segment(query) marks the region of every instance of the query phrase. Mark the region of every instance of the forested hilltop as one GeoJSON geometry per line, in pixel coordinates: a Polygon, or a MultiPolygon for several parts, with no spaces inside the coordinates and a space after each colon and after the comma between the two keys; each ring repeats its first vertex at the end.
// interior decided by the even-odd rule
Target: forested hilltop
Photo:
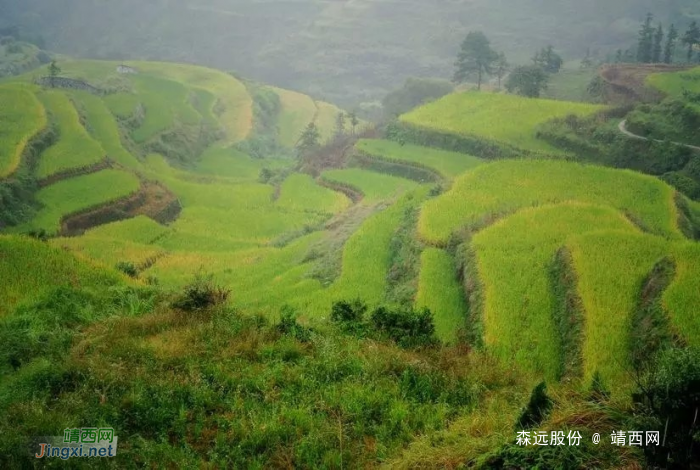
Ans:
{"type": "Polygon", "coordinates": [[[316,97],[348,106],[379,98],[407,76],[448,76],[459,44],[468,30],[482,29],[515,64],[528,62],[532,51],[552,42],[567,59],[582,57],[588,49],[602,56],[635,41],[639,21],[649,11],[666,24],[684,25],[700,14],[700,4],[693,0],[585,0],[415,0],[411,1],[367,0],[329,1],[307,0],[182,0],[98,2],[87,0],[0,0],[0,25],[18,25],[45,39],[58,52],[91,59],[152,59],[194,63],[238,72],[247,77],[308,93],[316,97]]]}

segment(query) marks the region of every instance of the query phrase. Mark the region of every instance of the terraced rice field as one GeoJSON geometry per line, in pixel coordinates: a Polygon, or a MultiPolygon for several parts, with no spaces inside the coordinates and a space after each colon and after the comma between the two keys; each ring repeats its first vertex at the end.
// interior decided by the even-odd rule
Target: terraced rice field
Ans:
{"type": "Polygon", "coordinates": [[[264,210],[233,206],[229,209],[221,209],[203,206],[186,206],[177,221],[172,224],[173,229],[179,232],[195,234],[214,234],[214,237],[239,242],[257,243],[262,244],[271,242],[277,237],[285,233],[302,230],[306,226],[315,226],[324,221],[327,217],[317,214],[286,211],[282,209],[276,209],[272,206],[265,207],[264,210]]]}
{"type": "Polygon", "coordinates": [[[578,280],[577,288],[585,310],[584,340],[583,344],[584,378],[589,381],[595,372],[599,372],[605,382],[619,386],[628,383],[626,375],[629,371],[629,335],[633,313],[639,302],[642,281],[651,271],[653,267],[668,251],[668,242],[662,238],[647,235],[615,232],[603,232],[585,235],[572,239],[570,246],[578,280]]]}
{"type": "Polygon", "coordinates": [[[496,162],[481,166],[456,179],[450,191],[426,203],[422,210],[419,222],[419,233],[424,240],[439,245],[447,243],[451,234],[465,227],[476,227],[486,224],[491,220],[525,207],[573,200],[595,204],[610,205],[627,214],[638,224],[650,232],[671,238],[682,238],[677,222],[678,214],[674,202],[674,189],[655,178],[634,172],[559,161],[511,160],[496,162]]]}
{"type": "Polygon", "coordinates": [[[141,267],[155,260],[164,255],[166,251],[160,247],[135,243],[117,239],[106,239],[87,236],[89,237],[71,238],[58,238],[51,241],[51,245],[70,250],[78,255],[90,260],[94,260],[109,268],[114,268],[120,263],[131,263],[136,267],[141,267]]]}
{"type": "Polygon", "coordinates": [[[524,369],[532,369],[552,380],[558,379],[562,372],[562,353],[553,318],[554,300],[549,272],[557,250],[562,247],[571,235],[598,230],[616,230],[634,232],[635,228],[622,214],[609,207],[593,206],[576,203],[566,203],[558,205],[524,209],[486,228],[474,236],[472,245],[476,255],[479,275],[484,287],[485,302],[483,307],[484,339],[486,345],[498,356],[505,361],[514,362],[524,369]]]}
{"type": "Polygon", "coordinates": [[[45,178],[62,171],[87,167],[105,158],[105,151],[99,142],[92,138],[87,132],[81,123],[78,113],[68,96],[60,91],[44,91],[38,95],[50,114],[57,128],[59,139],[57,143],[46,150],[41,154],[36,171],[39,178],[45,178]]]}
{"type": "Polygon", "coordinates": [[[101,225],[86,231],[83,237],[88,237],[97,239],[114,240],[123,240],[139,244],[148,244],[161,237],[170,230],[168,228],[160,224],[145,216],[138,216],[133,218],[101,225]]]}
{"type": "Polygon", "coordinates": [[[698,321],[698,305],[700,305],[700,243],[679,243],[674,245],[670,256],[675,263],[675,278],[664,293],[662,298],[663,304],[669,316],[674,332],[683,338],[687,343],[696,347],[700,347],[700,321],[698,321]]]}
{"type": "MultiPolygon", "coordinates": [[[[396,256],[397,230],[403,230],[407,212],[420,209],[418,250],[422,249],[415,306],[432,309],[438,337],[453,344],[463,328],[482,337],[488,353],[538,379],[582,378],[587,384],[597,371],[609,387],[620,390],[628,384],[631,321],[639,303],[641,284],[662,257],[675,262],[675,277],[661,298],[673,332],[689,344],[700,345],[700,327],[695,306],[700,304],[700,245],[685,238],[679,228],[674,189],[654,178],[632,172],[551,160],[515,160],[486,163],[472,156],[383,140],[362,139],[355,149],[380,159],[428,167],[453,184],[449,191],[429,198],[430,187],[406,179],[357,168],[323,171],[322,180],[357,189],[365,198],[355,207],[345,195],[322,186],[309,175],[290,172],[278,187],[258,181],[263,169],[291,171],[292,160],[250,158],[231,145],[247,136],[252,126],[252,102],[244,86],[232,76],[199,67],[141,62],[128,63],[141,73],[122,77],[115,72],[116,62],[67,62],[65,75],[85,78],[99,86],[118,88],[121,92],[102,97],[81,92],[46,91],[40,97],[60,122],[60,141],[41,156],[40,176],[96,162],[106,155],[124,167],[63,180],[37,191],[36,198],[43,206],[33,220],[13,230],[44,229],[55,234],[64,216],[127,196],[139,188],[139,176],[159,181],[175,194],[184,209],[167,227],[142,216],[97,227],[78,237],[52,239],[48,244],[0,235],[0,253],[14,249],[9,264],[1,254],[0,277],[35,256],[48,259],[46,276],[39,267],[9,285],[0,282],[0,295],[16,305],[36,285],[52,286],[69,279],[101,286],[125,281],[110,268],[123,261],[134,263],[167,287],[180,287],[202,270],[232,290],[232,305],[276,319],[284,303],[297,308],[302,321],[326,318],[334,301],[361,298],[373,307],[389,301],[392,287],[388,275],[396,256]],[[161,154],[138,158],[129,151],[160,133],[183,124],[197,125],[203,122],[221,127],[226,135],[204,152],[191,169],[172,167],[161,154]],[[569,368],[569,348],[556,320],[558,299],[553,271],[556,255],[563,249],[570,253],[576,292],[581,300],[580,365],[569,368]],[[455,261],[447,249],[453,236],[469,241],[484,303],[470,312],[455,261]],[[124,140],[116,117],[129,118],[140,104],[145,110],[143,125],[132,134],[138,145],[124,140]],[[326,277],[316,275],[319,267],[333,273],[326,277]],[[87,258],[102,264],[102,269],[86,263],[87,258]],[[335,251],[318,253],[320,245],[335,251]],[[59,247],[77,253],[76,259],[59,247]]],[[[402,122],[443,132],[474,136],[536,152],[556,153],[534,136],[538,124],[559,115],[596,113],[598,106],[472,92],[451,95],[402,116],[402,122]]],[[[297,93],[276,89],[283,104],[278,123],[282,142],[291,148],[306,125],[314,119],[324,139],[333,136],[338,108],[297,93]]],[[[0,121],[19,124],[0,128],[15,137],[0,154],[5,169],[15,165],[21,140],[42,127],[40,102],[34,98],[31,84],[0,85],[0,97],[9,86],[25,92],[7,95],[37,112],[31,127],[10,108],[0,110],[0,121]]],[[[700,204],[690,202],[690,211],[700,215],[700,204]]]]}
{"type": "Polygon", "coordinates": [[[681,97],[684,91],[688,91],[694,93],[700,93],[700,66],[691,70],[678,72],[650,74],[646,80],[647,84],[660,90],[665,93],[674,97],[681,97]]]}
{"type": "Polygon", "coordinates": [[[108,95],[103,98],[103,101],[113,115],[118,118],[125,119],[131,118],[135,113],[140,105],[140,101],[136,94],[120,92],[108,95]]]}
{"type": "Polygon", "coordinates": [[[253,158],[238,151],[233,148],[226,148],[218,146],[212,146],[204,152],[197,164],[195,171],[200,174],[226,178],[232,181],[245,181],[252,182],[257,181],[261,170],[264,168],[275,169],[284,167],[289,165],[288,161],[269,159],[262,160],[253,158]]]}
{"type": "Polygon", "coordinates": [[[351,205],[351,201],[343,194],[318,185],[311,176],[304,174],[295,174],[290,175],[281,186],[279,198],[275,202],[278,207],[301,212],[312,212],[326,214],[333,214],[342,211],[351,205]]]}
{"type": "Polygon", "coordinates": [[[426,248],[421,255],[420,262],[420,272],[416,302],[416,308],[428,308],[433,313],[436,333],[441,340],[450,343],[456,342],[460,331],[467,328],[467,312],[468,308],[465,300],[463,288],[457,280],[457,270],[454,260],[448,252],[435,248],[426,248]]]}
{"type": "Polygon", "coordinates": [[[94,173],[60,181],[44,188],[36,193],[36,198],[43,207],[31,222],[17,228],[18,231],[37,229],[43,229],[50,233],[54,233],[59,231],[61,219],[65,216],[128,196],[139,189],[139,180],[133,174],[118,170],[107,169],[94,173]]]}
{"type": "Polygon", "coordinates": [[[24,237],[0,235],[0,251],[2,255],[0,265],[0,296],[0,316],[6,315],[18,304],[35,300],[49,290],[59,286],[88,287],[104,287],[123,283],[123,278],[115,272],[99,268],[77,258],[65,250],[51,247],[44,243],[24,237]]]}
{"type": "Polygon", "coordinates": [[[356,168],[351,168],[347,169],[331,170],[322,173],[321,177],[328,181],[350,186],[357,189],[363,193],[365,202],[369,202],[376,201],[393,197],[416,188],[418,183],[401,178],[356,168]]]}
{"type": "Polygon", "coordinates": [[[127,168],[136,169],[140,167],[140,162],[129,152],[123,147],[121,139],[120,130],[113,118],[103,100],[92,94],[80,91],[74,91],[71,95],[74,101],[80,106],[81,110],[85,115],[91,135],[99,142],[109,158],[113,160],[127,168]]]}
{"type": "Polygon", "coordinates": [[[482,164],[483,160],[469,155],[409,144],[402,145],[394,141],[374,139],[360,139],[355,148],[367,154],[391,161],[411,163],[426,167],[437,172],[444,177],[450,179],[459,175],[482,164]]]}
{"type": "Polygon", "coordinates": [[[243,140],[251,133],[253,122],[253,102],[243,83],[225,72],[198,66],[171,63],[151,62],[127,62],[126,64],[146,73],[180,82],[190,87],[206,90],[217,98],[211,111],[226,134],[221,145],[228,146],[243,140]]]}
{"type": "Polygon", "coordinates": [[[189,102],[189,89],[178,82],[154,77],[147,75],[134,75],[133,79],[134,87],[145,110],[144,119],[140,127],[132,132],[132,136],[135,142],[142,143],[160,133],[173,128],[179,123],[194,125],[198,124],[202,118],[189,102]]]}
{"type": "Polygon", "coordinates": [[[295,147],[304,130],[310,122],[314,121],[317,110],[316,105],[312,99],[308,96],[303,94],[287,90],[276,88],[271,88],[280,98],[281,109],[278,116],[277,125],[279,132],[279,143],[283,146],[291,148],[295,147]]]}
{"type": "Polygon", "coordinates": [[[1,124],[0,129],[0,179],[14,173],[20,164],[22,155],[29,140],[37,133],[46,127],[47,121],[45,112],[42,105],[31,91],[17,86],[2,85],[0,89],[0,120],[1,124]]]}
{"type": "Polygon", "coordinates": [[[569,115],[588,116],[605,108],[600,105],[541,99],[534,99],[513,95],[478,92],[465,92],[448,95],[436,101],[420,107],[400,117],[400,121],[407,124],[444,133],[476,137],[531,151],[549,154],[559,154],[563,152],[536,138],[536,130],[538,125],[555,118],[569,115]]]}
{"type": "Polygon", "coordinates": [[[315,316],[327,316],[334,301],[338,300],[360,298],[374,307],[383,301],[387,288],[387,275],[391,261],[391,241],[407,210],[420,204],[427,195],[428,189],[424,187],[410,192],[405,195],[394,204],[366,220],[344,245],[342,259],[342,271],[340,276],[323,294],[307,300],[303,305],[304,310],[315,316]]]}

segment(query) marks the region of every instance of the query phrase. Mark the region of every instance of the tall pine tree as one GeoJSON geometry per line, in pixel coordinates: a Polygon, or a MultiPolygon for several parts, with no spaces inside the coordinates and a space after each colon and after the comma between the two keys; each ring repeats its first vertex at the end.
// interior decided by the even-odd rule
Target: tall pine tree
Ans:
{"type": "Polygon", "coordinates": [[[647,63],[651,62],[653,54],[654,32],[654,28],[652,27],[653,17],[652,13],[648,13],[645,20],[640,29],[637,53],[637,61],[641,63],[647,63]]]}
{"type": "Polygon", "coordinates": [[[682,39],[683,43],[688,46],[687,59],[688,63],[692,62],[692,58],[693,52],[695,45],[700,44],[700,29],[696,21],[693,21],[684,35],[682,39]]]}
{"type": "Polygon", "coordinates": [[[676,42],[678,38],[678,32],[674,25],[675,24],[671,24],[668,33],[664,50],[664,55],[663,59],[664,63],[668,64],[672,63],[675,49],[676,47],[676,42]]]}
{"type": "Polygon", "coordinates": [[[492,74],[494,62],[498,59],[498,55],[491,47],[489,41],[482,31],[469,32],[462,44],[455,66],[454,82],[461,83],[474,76],[477,78],[477,88],[480,89],[483,80],[486,75],[492,74]]]}
{"type": "Polygon", "coordinates": [[[661,61],[663,44],[664,34],[663,27],[661,23],[659,23],[654,33],[651,62],[656,63],[660,63],[661,61]]]}

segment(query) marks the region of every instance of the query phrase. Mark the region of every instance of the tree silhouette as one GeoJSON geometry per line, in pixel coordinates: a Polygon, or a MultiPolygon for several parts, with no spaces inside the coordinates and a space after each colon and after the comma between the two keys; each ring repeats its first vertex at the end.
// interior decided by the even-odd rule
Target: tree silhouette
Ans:
{"type": "Polygon", "coordinates": [[[498,59],[498,54],[491,48],[490,43],[482,31],[469,32],[461,46],[455,66],[454,82],[461,83],[470,77],[476,75],[477,79],[477,88],[480,89],[484,76],[492,74],[492,69],[494,62],[498,59]]]}

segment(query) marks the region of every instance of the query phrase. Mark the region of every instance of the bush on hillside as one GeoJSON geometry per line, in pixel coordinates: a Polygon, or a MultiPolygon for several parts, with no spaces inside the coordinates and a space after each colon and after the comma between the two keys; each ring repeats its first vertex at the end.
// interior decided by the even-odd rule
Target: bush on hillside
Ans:
{"type": "Polygon", "coordinates": [[[311,338],[311,330],[298,323],[297,318],[297,313],[294,308],[288,305],[284,305],[281,310],[280,315],[280,321],[276,328],[283,334],[291,336],[302,342],[308,342],[311,338]]]}
{"type": "Polygon", "coordinates": [[[662,179],[681,193],[692,199],[700,199],[700,183],[680,172],[669,172],[661,176],[662,179]]]}
{"type": "Polygon", "coordinates": [[[366,304],[359,299],[352,301],[339,301],[334,303],[332,307],[331,317],[331,321],[341,323],[358,323],[363,321],[363,317],[368,308],[366,304]]]}
{"type": "Polygon", "coordinates": [[[224,303],[227,301],[231,291],[215,284],[212,275],[205,276],[198,273],[192,282],[184,287],[183,292],[179,294],[172,304],[173,308],[188,312],[193,312],[205,310],[224,303]]]}
{"type": "Polygon", "coordinates": [[[366,328],[364,321],[364,315],[368,309],[367,305],[359,299],[351,301],[338,301],[333,304],[330,317],[331,321],[338,324],[342,330],[349,333],[353,333],[360,336],[366,328]]]}
{"type": "Polygon", "coordinates": [[[700,155],[696,154],[696,155],[692,157],[684,168],[684,172],[697,181],[700,182],[700,155]]]}
{"type": "Polygon", "coordinates": [[[435,330],[432,313],[426,308],[419,310],[415,310],[412,308],[403,308],[393,309],[382,306],[373,311],[371,318],[371,325],[381,334],[386,336],[394,341],[402,347],[411,347],[428,346],[436,344],[435,330]]]}

